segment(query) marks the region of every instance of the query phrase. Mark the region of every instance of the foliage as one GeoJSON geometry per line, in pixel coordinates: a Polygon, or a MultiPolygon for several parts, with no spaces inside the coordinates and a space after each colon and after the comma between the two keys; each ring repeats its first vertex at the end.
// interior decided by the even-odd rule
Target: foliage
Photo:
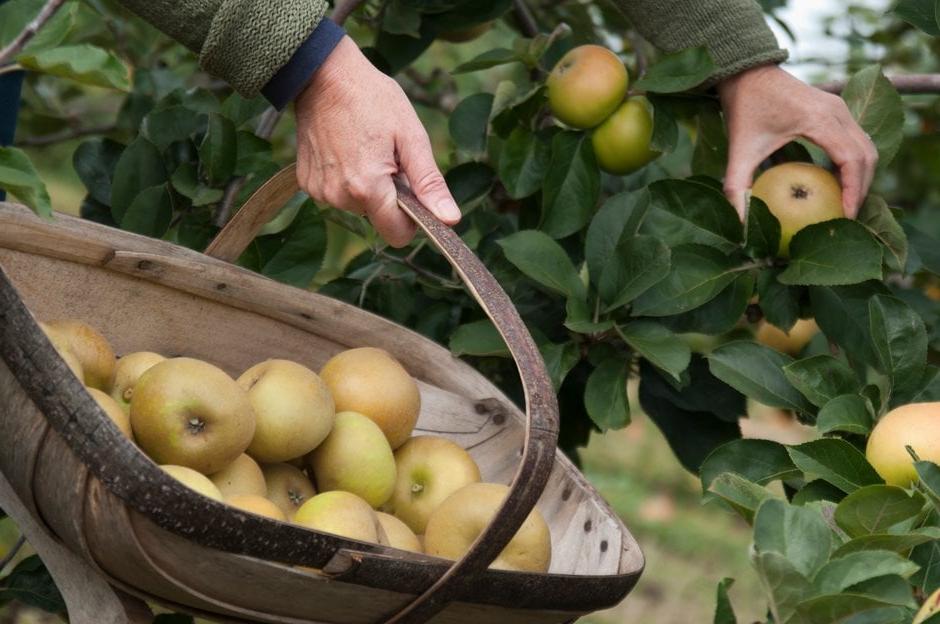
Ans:
{"type": "MultiPolygon", "coordinates": [[[[527,32],[504,0],[389,1],[365,3],[350,28],[379,67],[397,76],[417,101],[446,112],[451,144],[445,176],[465,215],[457,231],[509,293],[540,346],[563,407],[561,446],[570,453],[592,432],[625,427],[630,421],[627,379],[639,377],[641,405],[665,435],[680,463],[700,475],[705,498],[735,511],[754,527],[753,565],[764,586],[772,622],[910,622],[918,600],[940,585],[929,563],[940,543],[940,494],[926,477],[913,491],[885,485],[863,456],[865,440],[875,421],[893,406],[940,397],[936,364],[940,312],[925,293],[940,277],[939,222],[925,208],[940,203],[934,177],[938,161],[936,100],[902,101],[881,67],[923,70],[940,29],[934,0],[901,0],[888,18],[858,12],[875,44],[903,34],[905,43],[853,67],[842,97],[880,151],[881,174],[857,221],[839,219],[808,227],[792,238],[790,259],[777,258],[781,225],[758,199],[743,224],[720,190],[728,150],[723,121],[714,95],[698,88],[715,68],[706,50],[695,48],[655,58],[632,88],[647,93],[654,110],[653,146],[663,155],[635,174],[615,178],[599,171],[586,132],[560,127],[547,110],[544,80],[556,59],[579,42],[617,40],[630,25],[604,1],[590,9],[583,3],[533,3],[540,25],[567,23],[550,34],[527,32]],[[452,76],[423,75],[419,57],[443,34],[499,18],[503,44],[448,68],[452,76]],[[746,416],[746,398],[791,411],[803,422],[817,427],[820,439],[797,445],[741,439],[737,419],[746,416]],[[795,358],[754,342],[753,331],[761,321],[788,331],[797,319],[812,317],[824,333],[795,358]],[[479,86],[452,102],[456,81],[479,86]]],[[[70,0],[16,60],[34,72],[27,87],[21,134],[44,136],[105,124],[76,148],[73,163],[88,192],[80,211],[86,218],[201,250],[248,194],[291,156],[289,131],[268,132],[273,116],[262,101],[246,100],[197,73],[191,55],[108,4],[70,0]],[[111,89],[108,99],[86,85],[111,89]],[[88,111],[86,121],[66,111],[88,111]]],[[[467,358],[517,400],[522,399],[512,362],[498,334],[473,303],[442,256],[420,239],[401,251],[386,248],[363,220],[298,197],[284,208],[238,262],[281,281],[353,302],[422,332],[467,358]],[[340,228],[352,231],[361,253],[345,263],[327,249],[350,239],[340,228]]],[[[0,149],[0,184],[42,215],[51,211],[45,188],[22,150],[0,149]]],[[[39,7],[35,0],[14,0],[0,7],[0,44],[8,41],[39,7]]],[[[718,586],[715,622],[735,622],[726,578],[718,586]]],[[[632,43],[623,54],[632,71],[649,51],[632,43]]],[[[813,154],[795,143],[780,150],[773,161],[813,154]]],[[[786,2],[763,2],[770,14],[786,2]]]]}

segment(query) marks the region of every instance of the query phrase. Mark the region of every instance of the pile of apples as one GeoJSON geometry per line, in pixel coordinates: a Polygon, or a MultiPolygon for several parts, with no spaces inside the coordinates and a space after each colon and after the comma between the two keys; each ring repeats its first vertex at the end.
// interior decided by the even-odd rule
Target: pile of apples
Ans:
{"type": "MultiPolygon", "coordinates": [[[[116,426],[166,472],[198,493],[248,512],[348,538],[451,559],[463,556],[508,496],[508,486],[482,482],[479,467],[465,450],[450,440],[434,436],[411,436],[422,404],[418,386],[402,365],[387,352],[374,348],[355,348],[334,355],[318,373],[286,359],[271,359],[255,364],[235,379],[208,362],[186,357],[168,358],[145,350],[117,358],[105,337],[83,321],[67,320],[40,324],[54,347],[116,426]]],[[[535,572],[547,572],[552,558],[549,526],[535,509],[492,566],[498,569],[535,572]]]]}

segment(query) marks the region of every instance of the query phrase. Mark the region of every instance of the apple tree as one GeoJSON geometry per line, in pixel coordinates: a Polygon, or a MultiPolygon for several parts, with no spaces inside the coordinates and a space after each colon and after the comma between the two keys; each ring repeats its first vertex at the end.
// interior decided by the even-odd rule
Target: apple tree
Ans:
{"type": "MultiPolygon", "coordinates": [[[[743,224],[720,190],[728,152],[723,117],[714,93],[701,87],[716,67],[704,47],[657,54],[609,2],[370,0],[338,3],[335,14],[380,69],[398,78],[428,124],[449,185],[465,215],[456,230],[505,287],[536,339],[555,384],[562,411],[561,445],[573,458],[592,432],[623,428],[631,421],[628,380],[639,380],[639,405],[665,435],[678,462],[701,478],[704,497],[743,516],[754,528],[752,559],[768,600],[768,622],[911,622],[920,603],[940,586],[940,467],[923,459],[916,464],[920,480],[908,487],[886,484],[864,456],[867,437],[881,416],[899,405],[940,400],[940,184],[939,78],[940,6],[932,0],[900,0],[887,15],[852,6],[847,79],[821,86],[839,94],[880,151],[879,178],[856,220],[835,219],[807,227],[793,237],[788,259],[777,256],[782,226],[762,201],[753,198],[743,224]],[[624,176],[601,171],[589,131],[568,127],[552,117],[545,84],[552,67],[567,51],[586,43],[604,44],[618,54],[630,72],[630,96],[644,95],[652,112],[652,162],[624,176]],[[796,446],[740,436],[749,400],[788,411],[819,435],[796,446]],[[754,339],[764,323],[788,331],[801,319],[812,318],[821,330],[797,355],[787,355],[754,339]]],[[[192,55],[107,0],[12,0],[0,6],[0,74],[27,70],[17,145],[0,149],[0,186],[48,219],[50,196],[29,155],[62,143],[73,146],[72,163],[87,192],[79,208],[82,217],[201,250],[254,189],[292,158],[292,120],[200,73],[192,55]],[[22,38],[23,28],[51,7],[36,36],[22,38]]],[[[365,220],[297,196],[264,229],[238,262],[271,278],[353,302],[448,345],[521,402],[521,389],[507,349],[440,254],[420,238],[404,249],[387,248],[365,220]]],[[[797,160],[828,165],[819,149],[797,141],[776,152],[765,165],[797,160]]],[[[724,580],[718,586],[717,624],[736,622],[724,580]]],[[[762,0],[766,13],[787,28],[775,13],[787,0],[762,0]]],[[[13,582],[0,580],[0,602],[13,582]]]]}

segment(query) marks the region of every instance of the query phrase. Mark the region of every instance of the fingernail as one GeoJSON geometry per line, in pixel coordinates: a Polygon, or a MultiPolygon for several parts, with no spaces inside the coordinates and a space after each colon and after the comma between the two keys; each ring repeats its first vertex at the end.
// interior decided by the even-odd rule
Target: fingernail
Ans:
{"type": "Polygon", "coordinates": [[[462,215],[458,206],[452,199],[443,199],[436,204],[436,212],[441,219],[455,222],[459,221],[462,215]]]}

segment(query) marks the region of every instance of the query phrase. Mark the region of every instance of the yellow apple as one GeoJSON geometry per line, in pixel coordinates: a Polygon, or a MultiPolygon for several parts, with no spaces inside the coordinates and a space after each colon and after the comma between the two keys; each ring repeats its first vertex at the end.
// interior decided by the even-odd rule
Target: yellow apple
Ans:
{"type": "MultiPolygon", "coordinates": [[[[455,560],[463,556],[495,515],[507,497],[510,488],[500,484],[484,483],[475,483],[466,486],[449,497],[434,511],[429,519],[424,537],[425,552],[430,555],[455,560]]],[[[545,572],[549,569],[551,560],[551,535],[547,524],[539,511],[534,508],[513,538],[491,565],[495,569],[532,572],[545,572]]]]}
{"type": "Polygon", "coordinates": [[[242,495],[249,495],[267,497],[267,489],[265,477],[259,465],[247,454],[241,454],[233,462],[221,470],[210,475],[210,479],[219,489],[225,498],[242,495]]]}
{"type": "Polygon", "coordinates": [[[433,436],[419,436],[410,439],[396,451],[395,456],[398,474],[390,505],[395,515],[416,533],[423,533],[430,515],[445,499],[458,490],[471,483],[480,482],[481,476],[477,464],[465,450],[450,440],[433,436]]]}
{"type": "Polygon", "coordinates": [[[111,395],[125,411],[129,411],[134,388],[141,375],[156,364],[166,359],[160,354],[145,351],[132,353],[123,356],[117,360],[114,381],[111,391],[111,395]]]}
{"type": "Polygon", "coordinates": [[[765,321],[760,324],[755,336],[757,342],[781,352],[795,357],[799,354],[820,330],[815,320],[811,319],[799,319],[789,331],[785,332],[773,325],[765,321]]]}
{"type": "Polygon", "coordinates": [[[930,618],[940,612],[940,589],[936,589],[925,601],[913,619],[912,624],[922,624],[930,618]]]}
{"type": "Polygon", "coordinates": [[[625,175],[642,167],[657,157],[659,153],[651,149],[653,122],[651,107],[647,99],[641,96],[633,96],[624,102],[601,124],[592,133],[591,142],[598,164],[603,170],[616,175],[625,175]]]}
{"type": "Polygon", "coordinates": [[[209,498],[222,502],[223,496],[216,486],[204,475],[194,470],[184,466],[174,465],[162,465],[161,468],[171,476],[189,488],[209,498]]]}
{"type": "Polygon", "coordinates": [[[406,441],[415,427],[420,409],[420,394],[416,383],[400,363],[384,350],[373,348],[358,348],[341,352],[329,360],[322,369],[320,375],[332,394],[337,412],[354,411],[363,414],[373,420],[383,431],[393,449],[397,448],[406,441]]]}
{"type": "Polygon", "coordinates": [[[417,537],[407,525],[394,516],[383,512],[376,512],[377,518],[384,532],[385,539],[380,542],[384,544],[398,549],[421,553],[423,552],[422,546],[417,537]]]}
{"type": "Polygon", "coordinates": [[[114,353],[105,337],[88,324],[75,320],[63,320],[46,323],[41,325],[58,350],[71,352],[80,363],[84,376],[85,385],[109,392],[114,378],[116,361],[114,353]]]}
{"type": "Polygon", "coordinates": [[[262,465],[262,470],[266,485],[266,497],[277,505],[288,519],[292,518],[295,512],[308,500],[316,495],[316,489],[308,478],[300,469],[285,463],[262,465]]]}
{"type": "Polygon", "coordinates": [[[342,491],[332,491],[318,494],[309,500],[297,510],[292,520],[296,524],[319,531],[330,533],[351,539],[374,543],[379,543],[379,523],[375,512],[367,502],[354,494],[342,491]]]}
{"type": "Polygon", "coordinates": [[[127,413],[108,395],[96,388],[85,388],[105,413],[117,426],[124,435],[133,441],[133,433],[127,413]]]}
{"type": "Polygon", "coordinates": [[[910,446],[921,460],[940,463],[940,402],[914,403],[895,408],[882,417],[871,432],[866,449],[866,458],[887,484],[906,487],[918,479],[911,455],[907,452],[906,447],[910,446]]]}
{"type": "Polygon", "coordinates": [[[286,517],[280,508],[276,504],[261,496],[249,494],[235,494],[237,495],[225,496],[224,501],[227,504],[238,509],[275,520],[286,521],[286,517]]]}
{"type": "Polygon", "coordinates": [[[556,64],[546,81],[550,109],[558,120],[571,127],[585,129],[597,126],[615,111],[626,95],[629,81],[628,73],[621,59],[609,49],[598,45],[582,45],[567,52],[556,64]]]}
{"type": "Polygon", "coordinates": [[[791,162],[772,167],[763,172],[752,185],[751,194],[764,202],[780,223],[781,231],[779,252],[780,257],[789,257],[789,247],[792,237],[799,231],[809,225],[843,217],[842,190],[838,180],[828,171],[811,163],[791,162]]]}
{"type": "Polygon", "coordinates": [[[272,359],[258,364],[245,371],[238,379],[238,384],[248,393],[256,418],[256,429],[247,453],[262,463],[283,462],[303,456],[318,446],[326,437],[332,428],[335,414],[333,400],[326,386],[316,373],[301,365],[288,360],[272,359]]]}
{"type": "Polygon", "coordinates": [[[373,421],[359,412],[338,412],[332,432],[308,457],[309,466],[319,491],[323,492],[341,490],[353,493],[365,500],[375,508],[382,506],[391,496],[396,482],[396,466],[393,452],[381,430],[373,421]]]}
{"type": "Polygon", "coordinates": [[[255,419],[248,396],[235,381],[219,368],[205,362],[189,358],[176,358],[163,361],[147,370],[136,383],[131,403],[130,418],[135,438],[140,447],[158,463],[182,465],[206,474],[212,474],[226,467],[247,449],[254,433],[255,419]]]}

